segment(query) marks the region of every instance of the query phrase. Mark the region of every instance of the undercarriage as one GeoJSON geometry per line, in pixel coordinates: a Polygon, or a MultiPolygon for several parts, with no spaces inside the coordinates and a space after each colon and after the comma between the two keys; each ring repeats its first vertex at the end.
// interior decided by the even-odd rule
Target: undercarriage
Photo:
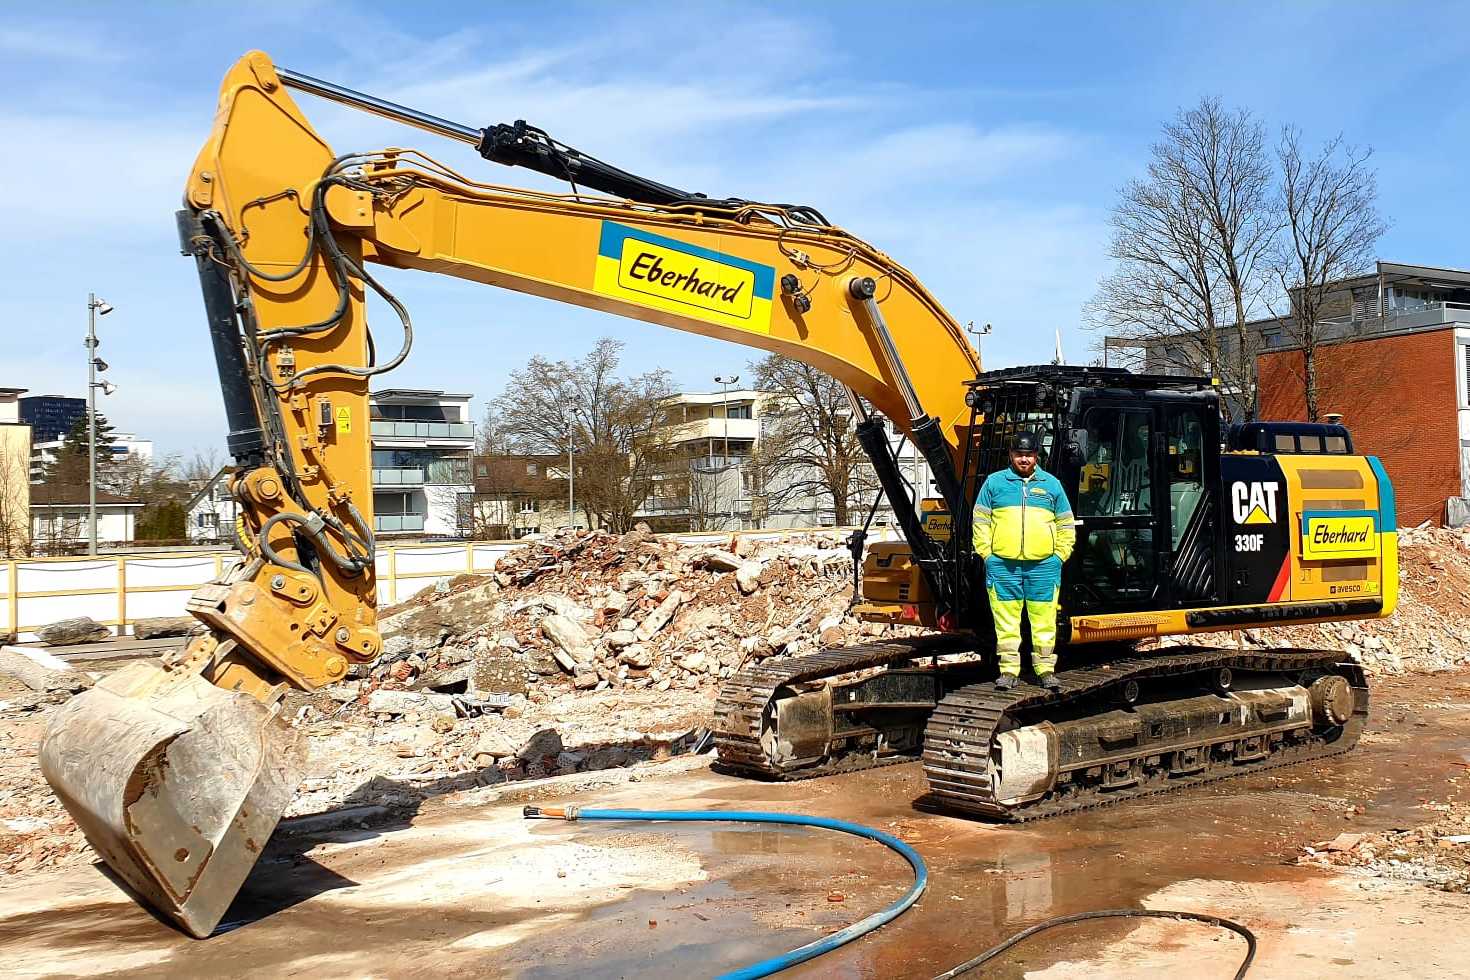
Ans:
{"type": "Polygon", "coordinates": [[[937,636],[838,649],[745,669],[725,683],[715,710],[719,766],[732,773],[776,780],[804,779],[922,758],[929,789],[918,805],[1011,822],[1046,817],[1347,751],[1357,742],[1366,720],[1369,696],[1362,670],[1331,651],[1287,650],[1253,653],[1221,648],[1178,647],[1058,672],[1063,688],[1055,694],[1032,686],[997,691],[994,666],[968,656],[964,637],[937,636]]]}

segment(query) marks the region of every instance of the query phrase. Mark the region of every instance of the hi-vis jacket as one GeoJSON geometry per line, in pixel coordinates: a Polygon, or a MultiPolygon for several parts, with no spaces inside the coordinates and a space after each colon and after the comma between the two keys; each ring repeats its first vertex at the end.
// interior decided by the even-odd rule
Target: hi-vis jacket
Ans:
{"type": "Polygon", "coordinates": [[[1038,560],[1057,555],[1064,563],[1072,552],[1075,542],[1075,523],[1070,503],[1059,481],[1038,467],[1029,478],[1024,479],[1010,466],[987,477],[976,500],[973,518],[973,538],[975,551],[983,558],[994,556],[1005,559],[1038,560]]]}

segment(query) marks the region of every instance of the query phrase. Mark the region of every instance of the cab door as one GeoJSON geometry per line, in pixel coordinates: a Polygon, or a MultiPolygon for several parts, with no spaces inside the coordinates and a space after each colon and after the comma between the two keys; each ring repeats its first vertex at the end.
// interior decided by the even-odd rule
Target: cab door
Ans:
{"type": "Polygon", "coordinates": [[[1168,498],[1160,491],[1157,471],[1156,434],[1160,431],[1155,407],[1146,401],[1096,400],[1084,404],[1073,430],[1076,496],[1073,509],[1077,519],[1077,544],[1065,575],[1069,614],[1099,613],[1158,607],[1160,595],[1159,538],[1161,503],[1168,498]]]}

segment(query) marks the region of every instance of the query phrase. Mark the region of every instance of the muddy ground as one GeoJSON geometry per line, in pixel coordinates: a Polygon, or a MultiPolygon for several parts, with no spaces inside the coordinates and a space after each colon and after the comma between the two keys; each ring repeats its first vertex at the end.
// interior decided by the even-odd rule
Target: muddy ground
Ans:
{"type": "MultiPolygon", "coordinates": [[[[725,826],[525,822],[519,808],[527,798],[610,806],[792,810],[852,819],[896,833],[918,846],[931,867],[931,889],[914,909],[876,934],[792,972],[790,976],[929,977],[1044,917],[1099,908],[1177,908],[1228,916],[1254,929],[1261,943],[1252,977],[1458,977],[1470,974],[1470,949],[1461,941],[1470,899],[1377,871],[1298,864],[1304,847],[1348,831],[1372,834],[1429,824],[1465,800],[1470,760],[1470,672],[1384,679],[1376,684],[1372,727],[1357,751],[1310,767],[1292,767],[1141,802],[1022,826],[1002,826],[922,813],[909,806],[924,787],[916,764],[790,785],[762,784],[716,775],[687,761],[446,795],[387,825],[277,835],[215,938],[190,941],[134,904],[94,865],[12,878],[0,894],[0,944],[11,976],[327,976],[684,977],[712,975],[811,940],[892,902],[908,886],[907,866],[877,845],[824,832],[725,826]]],[[[1073,926],[1017,948],[984,976],[1047,978],[1154,975],[1168,969],[1190,977],[1229,977],[1244,947],[1238,938],[1198,925],[1151,922],[1073,926]]]]}

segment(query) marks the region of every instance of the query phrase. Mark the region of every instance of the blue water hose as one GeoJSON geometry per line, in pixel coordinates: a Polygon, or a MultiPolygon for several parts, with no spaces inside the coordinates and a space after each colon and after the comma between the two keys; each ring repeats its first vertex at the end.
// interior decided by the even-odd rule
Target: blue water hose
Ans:
{"type": "Polygon", "coordinates": [[[828,829],[876,841],[901,855],[915,872],[913,885],[904,896],[888,907],[821,939],[779,955],[722,975],[717,980],[751,980],[773,974],[831,951],[874,930],[896,918],[915,903],[927,888],[928,870],[921,856],[908,844],[884,832],[858,824],[829,818],[787,813],[752,811],[664,810],[633,810],[585,808],[570,805],[563,807],[524,807],[525,818],[640,821],[727,822],[779,824],[828,829]]]}

